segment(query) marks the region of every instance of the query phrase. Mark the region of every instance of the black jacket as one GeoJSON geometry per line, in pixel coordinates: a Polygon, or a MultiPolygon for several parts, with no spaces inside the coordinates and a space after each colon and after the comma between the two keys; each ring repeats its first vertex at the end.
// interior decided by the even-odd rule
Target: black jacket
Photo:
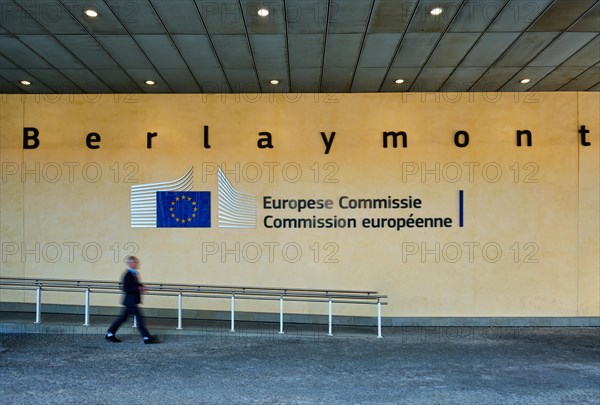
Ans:
{"type": "Polygon", "coordinates": [[[123,305],[127,306],[136,305],[141,303],[141,293],[140,288],[144,286],[139,282],[139,281],[136,275],[134,275],[129,269],[124,274],[122,283],[123,285],[123,290],[125,293],[123,300],[123,305]]]}

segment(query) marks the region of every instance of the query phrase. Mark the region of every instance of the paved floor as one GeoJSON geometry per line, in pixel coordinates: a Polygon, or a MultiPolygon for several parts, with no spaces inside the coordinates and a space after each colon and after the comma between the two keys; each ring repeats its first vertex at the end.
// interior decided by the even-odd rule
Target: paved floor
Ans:
{"type": "Polygon", "coordinates": [[[275,328],[248,328],[235,334],[217,328],[192,336],[164,336],[160,345],[143,345],[138,335],[122,334],[123,343],[114,344],[104,341],[103,336],[84,334],[0,334],[0,402],[4,404],[85,403],[95,404],[114,403],[141,404],[213,403],[224,404],[249,403],[348,404],[427,403],[478,404],[517,404],[600,403],[600,328],[395,328],[386,330],[383,340],[361,332],[328,338],[322,328],[291,330],[287,335],[279,335],[275,328]]]}

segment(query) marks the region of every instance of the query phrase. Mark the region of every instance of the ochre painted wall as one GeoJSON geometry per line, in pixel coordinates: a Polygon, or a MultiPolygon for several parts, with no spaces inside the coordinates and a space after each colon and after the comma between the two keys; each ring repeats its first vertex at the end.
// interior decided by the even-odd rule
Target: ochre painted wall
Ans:
{"type": "MultiPolygon", "coordinates": [[[[107,95],[83,96],[3,95],[0,103],[2,276],[116,280],[121,276],[125,254],[135,251],[142,261],[142,277],[145,281],[210,284],[376,290],[390,296],[383,316],[600,316],[599,214],[600,130],[600,93],[521,93],[230,95],[107,95]],[[130,186],[172,180],[194,167],[193,190],[211,192],[212,228],[132,228],[130,224],[130,186]],[[219,229],[216,165],[223,167],[236,190],[257,195],[257,229],[219,229]],[[267,214],[279,217],[356,217],[357,229],[266,229],[262,221],[267,214]],[[421,209],[344,210],[337,207],[339,197],[345,195],[355,198],[420,197],[421,209]],[[441,228],[363,229],[364,217],[406,218],[450,217],[453,226],[441,228]],[[263,196],[276,198],[333,199],[334,210],[265,210],[263,196]],[[408,148],[382,147],[383,131],[406,131],[408,148]],[[38,149],[23,149],[23,127],[35,127],[40,131],[38,149]],[[516,147],[516,130],[531,130],[534,145],[516,147]],[[454,144],[454,134],[461,129],[469,132],[469,145],[461,149],[454,144]],[[91,131],[102,136],[99,150],[88,149],[84,140],[91,131]],[[274,148],[258,149],[260,131],[271,132],[274,148]],[[459,190],[464,190],[464,227],[459,227],[459,190]],[[337,134],[327,155],[321,132],[337,134]],[[589,146],[582,146],[578,126],[587,126],[589,146]],[[210,150],[203,147],[203,125],[209,125],[210,150]],[[158,132],[151,149],[146,148],[147,132],[158,132]],[[223,247],[235,252],[239,245],[239,261],[232,252],[222,256],[223,247]],[[299,246],[302,256],[292,262],[299,246]]],[[[44,302],[82,304],[82,294],[46,292],[44,302]]],[[[185,308],[228,309],[228,301],[186,299],[185,308]]],[[[277,312],[278,303],[242,301],[238,310],[277,312]]],[[[288,303],[286,312],[325,313],[324,304],[288,303]]],[[[2,301],[32,302],[34,293],[0,290],[2,301]]],[[[365,306],[338,306],[335,314],[373,315],[374,308],[365,306]]],[[[148,297],[145,306],[174,307],[175,298],[148,297]]],[[[93,295],[93,305],[118,305],[116,295],[93,295]]]]}

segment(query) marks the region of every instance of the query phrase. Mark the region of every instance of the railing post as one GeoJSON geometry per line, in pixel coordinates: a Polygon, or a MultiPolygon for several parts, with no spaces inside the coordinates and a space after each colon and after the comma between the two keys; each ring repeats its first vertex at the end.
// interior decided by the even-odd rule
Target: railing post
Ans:
{"type": "Polygon", "coordinates": [[[36,292],[36,319],[34,323],[38,324],[41,323],[41,286],[38,286],[36,292]]]}
{"type": "Polygon", "coordinates": [[[283,302],[284,304],[283,296],[280,296],[280,327],[279,334],[284,334],[283,317],[283,302]]]}
{"type": "Polygon", "coordinates": [[[378,299],[377,304],[377,336],[378,338],[382,338],[383,337],[381,333],[381,304],[380,299],[378,299]]]}
{"type": "Polygon", "coordinates": [[[133,323],[132,327],[135,328],[137,328],[137,319],[135,315],[133,317],[133,323]]]}
{"type": "Polygon", "coordinates": [[[232,293],[231,300],[231,325],[230,332],[235,332],[235,295],[236,294],[232,293]]]}
{"type": "Polygon", "coordinates": [[[180,290],[178,297],[178,324],[177,329],[180,330],[182,329],[182,293],[180,290]]]}
{"type": "Polygon", "coordinates": [[[332,302],[331,298],[329,298],[328,305],[328,336],[333,336],[332,329],[332,302]]]}
{"type": "Polygon", "coordinates": [[[89,319],[89,315],[90,295],[90,291],[89,287],[88,287],[85,292],[85,311],[84,326],[89,326],[90,324],[89,319]]]}

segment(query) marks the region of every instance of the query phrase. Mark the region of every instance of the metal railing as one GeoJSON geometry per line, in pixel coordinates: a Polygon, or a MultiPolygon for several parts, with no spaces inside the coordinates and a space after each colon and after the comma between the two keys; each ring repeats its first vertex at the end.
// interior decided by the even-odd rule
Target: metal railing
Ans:
{"type": "MultiPolygon", "coordinates": [[[[280,304],[279,315],[279,333],[284,334],[284,301],[319,302],[328,303],[328,335],[333,336],[333,326],[332,317],[333,303],[356,304],[371,304],[377,306],[377,337],[381,338],[381,305],[387,305],[387,296],[374,291],[346,290],[329,290],[286,288],[208,285],[151,283],[143,283],[147,290],[144,295],[178,296],[178,320],[177,329],[183,329],[182,311],[183,307],[183,297],[193,297],[231,299],[230,331],[235,333],[235,301],[240,299],[263,300],[278,300],[280,304]]],[[[122,283],[112,281],[24,278],[0,277],[0,289],[35,290],[36,294],[36,318],[35,323],[41,323],[42,291],[85,292],[85,301],[84,326],[90,326],[90,294],[95,293],[103,293],[122,294],[122,283]]],[[[136,321],[134,316],[134,326],[136,326],[136,321]]]]}

